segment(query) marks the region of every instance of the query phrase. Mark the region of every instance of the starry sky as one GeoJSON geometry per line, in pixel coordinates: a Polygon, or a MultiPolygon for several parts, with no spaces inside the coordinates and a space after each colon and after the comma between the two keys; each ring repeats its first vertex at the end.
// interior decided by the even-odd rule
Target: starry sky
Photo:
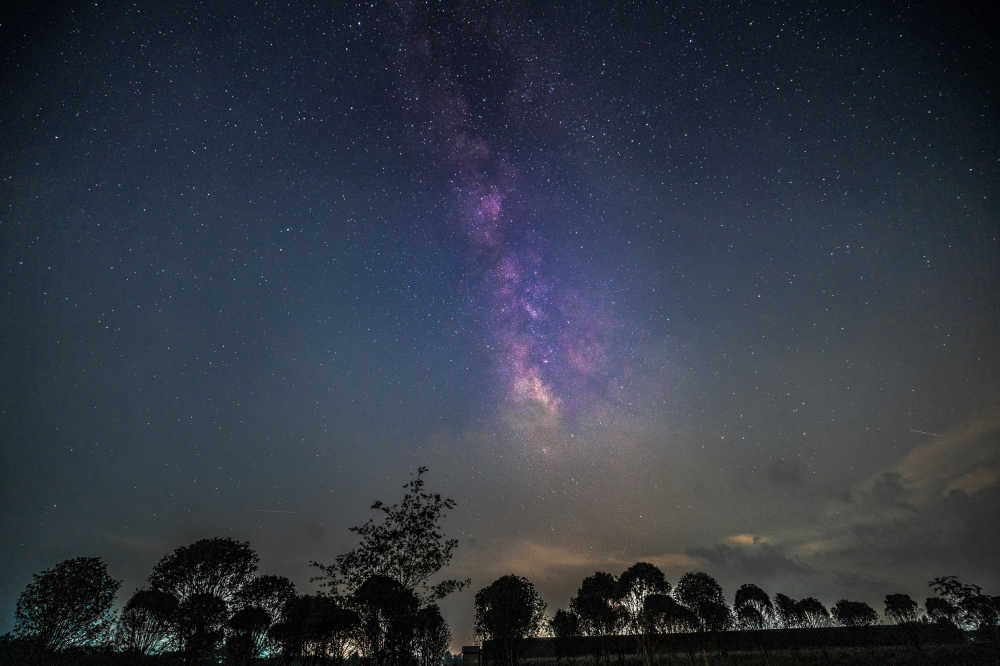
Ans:
{"type": "Polygon", "coordinates": [[[358,3],[32,3],[8,12],[0,25],[3,100],[0,110],[0,248],[2,323],[0,610],[9,629],[17,596],[33,573],[71,556],[101,555],[129,595],[169,550],[209,535],[248,539],[261,555],[261,572],[284,574],[309,591],[310,560],[329,561],[355,544],[347,528],[365,521],[372,499],[394,501],[417,465],[429,465],[428,486],[458,500],[445,528],[462,542],[449,574],[472,577],[472,586],[443,603],[457,645],[472,640],[472,595],[501,573],[529,576],[554,611],[593,570],[620,572],[640,558],[661,566],[672,583],[686,570],[708,570],[732,593],[745,581],[788,594],[880,601],[887,591],[926,597],[929,577],[951,574],[1000,592],[995,518],[1000,508],[1000,172],[993,16],[960,2],[403,2],[358,3]]]}

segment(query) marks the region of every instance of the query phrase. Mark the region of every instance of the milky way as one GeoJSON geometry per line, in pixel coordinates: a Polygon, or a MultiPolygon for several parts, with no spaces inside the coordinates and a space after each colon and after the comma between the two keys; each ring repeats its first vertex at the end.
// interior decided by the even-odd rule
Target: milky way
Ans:
{"type": "MultiPolygon", "coordinates": [[[[614,368],[609,358],[616,324],[614,313],[597,297],[599,280],[559,267],[551,236],[555,221],[527,222],[532,206],[531,197],[520,190],[518,166],[476,131],[476,123],[459,75],[437,61],[438,52],[455,53],[455,43],[439,43],[456,37],[433,32],[411,17],[409,23],[418,27],[403,55],[402,73],[412,90],[415,84],[413,71],[435,70],[431,85],[422,87],[415,96],[431,100],[431,118],[421,135],[423,143],[432,143],[448,171],[454,223],[459,229],[472,258],[468,270],[480,283],[479,297],[487,307],[487,338],[496,373],[511,406],[543,424],[553,425],[584,415],[587,407],[606,403],[622,389],[621,368],[614,368]]],[[[511,51],[495,43],[483,45],[484,50],[497,52],[508,70],[524,68],[511,51]]],[[[518,132],[518,113],[500,101],[498,112],[504,116],[503,132],[518,132]]],[[[480,37],[486,41],[502,39],[486,30],[480,37]]]]}

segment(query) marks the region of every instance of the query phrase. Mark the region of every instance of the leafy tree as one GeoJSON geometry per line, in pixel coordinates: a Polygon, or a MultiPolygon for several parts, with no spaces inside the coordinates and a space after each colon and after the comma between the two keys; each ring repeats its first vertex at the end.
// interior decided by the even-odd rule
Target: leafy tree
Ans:
{"type": "Polygon", "coordinates": [[[571,609],[579,618],[581,628],[586,635],[597,636],[607,636],[615,633],[619,625],[620,616],[616,611],[615,605],[617,601],[618,588],[616,579],[613,575],[605,572],[596,572],[583,580],[577,594],[570,602],[571,609]]]}
{"type": "Polygon", "coordinates": [[[801,615],[801,611],[796,600],[782,593],[776,593],[774,601],[775,612],[780,626],[785,629],[798,627],[805,623],[805,618],[801,615]]]}
{"type": "Polygon", "coordinates": [[[812,627],[821,627],[828,626],[830,622],[830,614],[824,605],[817,599],[813,597],[807,597],[796,602],[796,608],[797,616],[801,618],[803,626],[812,627]]]}
{"type": "Polygon", "coordinates": [[[642,615],[644,599],[651,594],[669,594],[671,589],[661,570],[654,565],[646,562],[638,562],[630,567],[618,578],[615,596],[624,609],[626,614],[627,629],[634,634],[642,633],[642,615]]]}
{"type": "Polygon", "coordinates": [[[227,623],[230,632],[226,639],[226,650],[232,663],[242,666],[249,664],[263,654],[265,646],[267,632],[271,625],[271,616],[264,608],[252,606],[246,606],[234,614],[227,623]]]}
{"type": "Polygon", "coordinates": [[[426,491],[423,476],[429,468],[421,466],[411,480],[403,486],[405,493],[400,504],[387,505],[378,500],[370,508],[381,513],[381,522],[370,519],[361,525],[349,528],[362,539],[356,549],[338,556],[332,564],[311,563],[323,572],[318,578],[328,590],[337,592],[342,584],[351,594],[373,576],[386,576],[419,593],[428,601],[438,600],[468,585],[468,580],[447,579],[432,585],[429,580],[450,562],[458,545],[457,539],[445,539],[440,525],[446,513],[455,507],[455,500],[426,491]]]}
{"type": "Polygon", "coordinates": [[[700,625],[699,618],[688,608],[680,604],[671,596],[664,594],[648,595],[644,601],[643,618],[645,631],[653,634],[676,633],[681,632],[696,631],[700,625]]]}
{"type": "Polygon", "coordinates": [[[187,664],[196,664],[210,658],[223,637],[223,631],[228,615],[226,602],[218,596],[205,592],[200,592],[189,595],[179,603],[175,621],[175,629],[187,664]]]}
{"type": "Polygon", "coordinates": [[[197,541],[187,546],[181,547],[161,559],[154,568],[149,580],[153,589],[171,593],[182,603],[192,595],[210,595],[220,598],[227,604],[232,601],[241,588],[253,578],[258,562],[258,556],[247,543],[227,538],[216,537],[197,541]]]}
{"type": "Polygon", "coordinates": [[[431,604],[420,609],[416,616],[416,633],[415,644],[418,666],[436,666],[441,664],[451,639],[451,633],[437,605],[431,604]]]}
{"type": "Polygon", "coordinates": [[[772,624],[774,616],[774,609],[771,599],[763,589],[753,584],[744,584],[737,590],[734,602],[734,608],[740,627],[744,629],[762,629],[769,628],[772,624]]]}
{"type": "Polygon", "coordinates": [[[571,646],[575,638],[580,635],[580,621],[576,613],[558,608],[549,623],[550,632],[556,638],[555,647],[557,663],[561,662],[562,658],[569,656],[571,646]]]}
{"type": "Polygon", "coordinates": [[[253,577],[234,594],[233,607],[237,610],[249,607],[258,607],[267,612],[271,623],[279,620],[284,604],[295,596],[295,584],[283,576],[265,575],[253,577]]]}
{"type": "Polygon", "coordinates": [[[878,618],[877,612],[869,605],[865,602],[853,601],[842,599],[835,604],[832,610],[833,617],[841,624],[845,626],[869,626],[873,625],[877,622],[878,618]]]}
{"type": "Polygon", "coordinates": [[[979,630],[996,625],[1000,614],[1000,610],[995,603],[993,598],[985,594],[980,586],[973,584],[964,584],[954,576],[946,576],[932,579],[929,584],[936,593],[945,599],[959,611],[956,615],[959,623],[975,630],[979,630]]]}
{"type": "Polygon", "coordinates": [[[249,608],[258,608],[265,611],[269,619],[265,632],[258,638],[260,642],[260,651],[270,651],[278,647],[271,639],[267,629],[281,619],[281,614],[285,604],[295,596],[295,585],[284,576],[265,575],[255,577],[250,580],[235,593],[231,608],[236,613],[249,608]]]}
{"type": "Polygon", "coordinates": [[[517,663],[517,651],[519,642],[538,633],[543,624],[545,604],[531,582],[525,578],[506,574],[479,591],[475,597],[475,626],[477,634],[485,640],[492,640],[499,647],[502,665],[511,666],[517,663]]]}
{"type": "Polygon", "coordinates": [[[549,622],[551,634],[557,638],[570,638],[580,636],[580,621],[578,616],[574,612],[563,609],[557,609],[553,617],[549,622]]]}
{"type": "Polygon", "coordinates": [[[327,596],[301,595],[288,600],[283,608],[280,621],[272,625],[268,632],[269,639],[281,646],[282,657],[286,663],[303,656],[312,655],[314,661],[328,655],[341,655],[346,642],[359,623],[359,618],[354,612],[344,608],[336,598],[327,596]]]}
{"type": "Polygon", "coordinates": [[[916,622],[917,618],[917,614],[918,604],[906,594],[888,594],[885,598],[885,616],[898,624],[911,623],[916,622]]]}
{"type": "Polygon", "coordinates": [[[354,594],[354,606],[360,617],[360,641],[366,654],[378,665],[403,666],[414,662],[414,634],[416,627],[416,617],[420,602],[416,595],[403,584],[387,576],[374,575],[362,584],[354,594]]]}
{"type": "Polygon", "coordinates": [[[693,612],[698,617],[701,630],[706,631],[716,631],[726,629],[731,624],[731,615],[724,599],[722,588],[712,576],[703,572],[688,572],[678,581],[675,593],[679,600],[693,612]]]}
{"type": "Polygon", "coordinates": [[[91,643],[103,632],[109,630],[112,619],[111,607],[121,582],[110,577],[103,559],[92,557],[78,557],[60,562],[55,567],[33,575],[33,581],[27,585],[17,601],[15,616],[14,636],[28,639],[47,650],[58,651],[91,643]]]}
{"type": "Polygon", "coordinates": [[[119,619],[117,641],[121,651],[136,655],[148,655],[157,653],[168,648],[178,607],[178,599],[169,593],[155,590],[137,590],[126,604],[119,619]]]}
{"type": "Polygon", "coordinates": [[[925,609],[928,617],[936,623],[957,624],[957,618],[959,611],[955,606],[945,599],[940,597],[928,597],[925,602],[925,609]]]}

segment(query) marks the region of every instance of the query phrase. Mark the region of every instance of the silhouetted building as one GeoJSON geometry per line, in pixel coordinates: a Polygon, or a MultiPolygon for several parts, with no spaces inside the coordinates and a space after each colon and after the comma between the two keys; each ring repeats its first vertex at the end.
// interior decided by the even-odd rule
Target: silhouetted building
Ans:
{"type": "Polygon", "coordinates": [[[462,646],[462,662],[463,666],[480,666],[481,651],[479,646],[462,646]]]}

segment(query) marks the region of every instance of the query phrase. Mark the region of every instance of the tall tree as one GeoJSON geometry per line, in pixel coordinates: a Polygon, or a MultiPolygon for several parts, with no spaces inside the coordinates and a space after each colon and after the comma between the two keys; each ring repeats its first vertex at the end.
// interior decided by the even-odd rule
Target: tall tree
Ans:
{"type": "Polygon", "coordinates": [[[675,593],[678,599],[693,612],[699,619],[700,626],[703,631],[716,631],[728,628],[731,622],[731,615],[724,598],[722,588],[714,578],[705,572],[688,572],[678,581],[675,593]]]}
{"type": "Polygon", "coordinates": [[[615,596],[625,611],[626,623],[626,630],[634,634],[643,633],[642,618],[643,604],[646,597],[652,594],[669,594],[671,589],[661,570],[654,565],[646,562],[638,562],[624,571],[617,581],[617,588],[615,596]]]}
{"type": "Polygon", "coordinates": [[[570,607],[579,618],[581,628],[585,634],[595,636],[607,636],[615,633],[620,625],[621,616],[616,612],[616,603],[619,590],[615,576],[606,572],[596,572],[583,580],[577,594],[570,602],[570,607]]]}
{"type": "Polygon", "coordinates": [[[190,665],[199,664],[210,659],[224,636],[224,626],[228,618],[227,603],[219,596],[205,592],[197,592],[189,595],[179,603],[175,621],[175,629],[185,657],[185,663],[190,665]]]}
{"type": "Polygon", "coordinates": [[[283,663],[289,664],[302,656],[312,656],[314,662],[329,655],[341,655],[348,639],[358,626],[359,618],[354,612],[344,608],[342,601],[329,596],[301,595],[288,600],[282,610],[281,618],[268,631],[268,637],[274,643],[280,646],[283,663]]]}
{"type": "Polygon", "coordinates": [[[239,589],[234,596],[233,609],[238,610],[249,607],[259,607],[266,611],[272,623],[278,621],[285,603],[295,596],[295,585],[288,579],[282,576],[271,575],[255,576],[239,589]]]}
{"type": "Polygon", "coordinates": [[[845,626],[870,626],[876,624],[878,617],[877,613],[871,606],[864,602],[846,600],[842,599],[835,604],[832,610],[833,617],[841,624],[845,626]]]}
{"type": "Polygon", "coordinates": [[[405,585],[387,576],[373,575],[359,587],[353,596],[354,607],[360,617],[359,636],[363,651],[376,666],[407,666],[415,661],[414,635],[416,630],[417,614],[420,603],[418,597],[405,585]]]}
{"type": "Polygon", "coordinates": [[[734,603],[734,609],[741,628],[755,630],[764,629],[772,626],[774,615],[774,609],[771,599],[763,589],[754,584],[743,584],[736,592],[734,603]]]}
{"type": "MultiPolygon", "coordinates": [[[[290,580],[282,576],[271,575],[255,576],[235,593],[231,609],[235,614],[248,609],[262,609],[269,618],[267,626],[262,634],[253,633],[254,639],[259,639],[261,652],[279,647],[273,643],[267,630],[281,619],[281,614],[285,604],[291,599],[295,597],[295,586],[290,580]]],[[[243,620],[248,621],[260,616],[244,616],[243,620]]]]}
{"type": "Polygon", "coordinates": [[[829,626],[830,622],[830,616],[829,612],[826,608],[819,600],[814,597],[806,597],[796,602],[796,612],[801,621],[804,626],[812,628],[829,626]]]}
{"type": "Polygon", "coordinates": [[[959,624],[974,630],[978,630],[996,626],[1000,614],[1000,610],[992,597],[983,593],[982,589],[979,585],[962,583],[956,576],[946,576],[932,579],[929,584],[937,594],[944,598],[958,611],[956,615],[959,624]]]}
{"type": "Polygon", "coordinates": [[[777,593],[774,598],[775,613],[779,624],[783,628],[787,629],[801,626],[805,621],[797,602],[795,599],[782,593],[777,593]]]}
{"type": "Polygon", "coordinates": [[[487,641],[493,641],[499,650],[501,662],[504,666],[514,666],[518,661],[518,646],[523,639],[534,636],[540,631],[544,618],[545,603],[535,589],[532,583],[525,578],[512,575],[505,575],[479,591],[475,597],[475,626],[477,634],[487,641]]]}
{"type": "Polygon", "coordinates": [[[885,616],[896,623],[901,624],[916,622],[918,605],[909,595],[903,594],[888,594],[885,598],[885,616]]]}
{"type": "Polygon", "coordinates": [[[571,655],[573,640],[580,635],[580,619],[574,612],[559,608],[549,622],[549,629],[555,640],[555,648],[557,665],[564,658],[571,655]]]}
{"type": "Polygon", "coordinates": [[[28,639],[48,650],[58,651],[71,647],[86,645],[111,628],[112,616],[111,607],[121,582],[110,577],[103,559],[93,557],[80,557],[60,562],[54,567],[33,575],[33,580],[20,595],[16,605],[14,635],[28,639]]]}
{"type": "Polygon", "coordinates": [[[441,664],[451,640],[451,633],[440,611],[439,605],[431,604],[421,608],[416,614],[415,649],[418,666],[437,666],[441,664]]]}
{"type": "Polygon", "coordinates": [[[928,597],[925,602],[925,608],[927,615],[931,621],[938,623],[950,624],[954,625],[957,624],[957,618],[959,611],[954,605],[944,598],[938,597],[928,597]]]}
{"type": "Polygon", "coordinates": [[[422,596],[427,601],[435,601],[468,585],[469,580],[447,579],[432,584],[430,579],[449,564],[458,545],[457,539],[444,537],[441,524],[446,514],[455,507],[455,500],[426,491],[423,476],[429,468],[421,466],[413,478],[403,486],[405,493],[401,503],[389,505],[377,500],[371,508],[381,514],[381,521],[370,520],[349,530],[360,536],[360,544],[353,550],[336,557],[333,564],[311,563],[322,572],[318,578],[326,588],[335,593],[344,585],[351,594],[373,576],[388,576],[422,596]]]}
{"type": "Polygon", "coordinates": [[[210,595],[220,598],[227,604],[232,601],[238,592],[253,578],[259,559],[248,543],[228,538],[218,537],[199,540],[187,546],[180,547],[160,560],[155,566],[149,580],[153,589],[171,593],[182,603],[193,594],[210,595]]]}
{"type": "Polygon", "coordinates": [[[644,602],[643,618],[645,630],[650,633],[655,634],[687,632],[696,631],[700,626],[699,618],[688,608],[680,604],[671,596],[664,594],[656,594],[647,596],[644,602]]]}
{"type": "Polygon", "coordinates": [[[177,599],[169,593],[155,590],[137,590],[126,604],[119,619],[117,637],[118,647],[121,651],[135,655],[150,655],[168,649],[178,606],[177,599]]]}
{"type": "Polygon", "coordinates": [[[231,663],[243,666],[251,663],[263,654],[267,639],[267,632],[272,624],[271,617],[265,609],[257,606],[245,606],[236,612],[227,622],[229,633],[226,639],[226,651],[229,656],[231,663]]]}

